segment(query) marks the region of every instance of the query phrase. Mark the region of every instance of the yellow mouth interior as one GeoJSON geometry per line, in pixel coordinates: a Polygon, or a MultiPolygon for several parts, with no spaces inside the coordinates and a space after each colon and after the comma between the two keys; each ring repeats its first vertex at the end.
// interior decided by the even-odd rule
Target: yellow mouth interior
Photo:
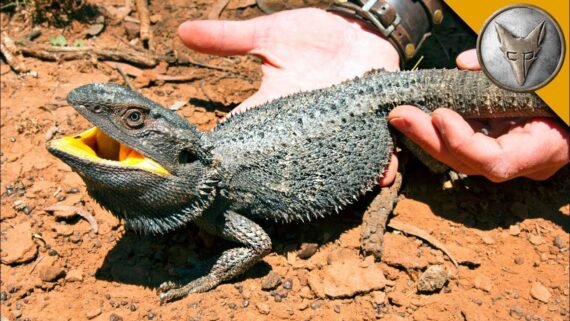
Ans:
{"type": "Polygon", "coordinates": [[[155,161],[145,156],[139,152],[127,146],[120,143],[99,129],[95,127],[74,136],[64,137],[50,142],[50,147],[57,149],[70,155],[96,163],[114,166],[140,169],[149,172],[160,175],[171,175],[165,168],[155,161]]]}

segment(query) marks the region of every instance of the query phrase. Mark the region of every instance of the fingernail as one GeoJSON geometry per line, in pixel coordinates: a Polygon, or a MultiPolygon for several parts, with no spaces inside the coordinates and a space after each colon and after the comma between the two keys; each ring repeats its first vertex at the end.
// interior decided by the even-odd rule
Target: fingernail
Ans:
{"type": "Polygon", "coordinates": [[[391,125],[398,129],[400,131],[404,133],[408,132],[409,130],[409,122],[404,118],[399,117],[395,117],[390,119],[389,120],[391,125]]]}

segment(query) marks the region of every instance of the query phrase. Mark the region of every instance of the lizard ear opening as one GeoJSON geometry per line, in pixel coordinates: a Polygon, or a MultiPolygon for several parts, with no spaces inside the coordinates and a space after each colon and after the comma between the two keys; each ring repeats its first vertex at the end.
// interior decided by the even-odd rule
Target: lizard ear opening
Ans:
{"type": "Polygon", "coordinates": [[[178,157],[178,160],[179,164],[187,164],[192,163],[196,161],[198,161],[198,157],[194,151],[187,149],[183,149],[180,153],[178,157]]]}

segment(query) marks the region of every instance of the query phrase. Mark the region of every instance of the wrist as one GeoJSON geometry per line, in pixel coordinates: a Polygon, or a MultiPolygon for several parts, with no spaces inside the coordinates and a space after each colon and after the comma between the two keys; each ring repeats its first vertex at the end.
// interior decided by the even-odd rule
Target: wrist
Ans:
{"type": "Polygon", "coordinates": [[[357,20],[366,25],[369,30],[373,30],[375,34],[380,35],[389,41],[397,51],[400,57],[401,67],[413,58],[425,40],[430,34],[433,25],[440,24],[443,18],[442,0],[423,0],[419,1],[407,0],[338,0],[327,9],[331,12],[336,13],[346,18],[357,20]]]}

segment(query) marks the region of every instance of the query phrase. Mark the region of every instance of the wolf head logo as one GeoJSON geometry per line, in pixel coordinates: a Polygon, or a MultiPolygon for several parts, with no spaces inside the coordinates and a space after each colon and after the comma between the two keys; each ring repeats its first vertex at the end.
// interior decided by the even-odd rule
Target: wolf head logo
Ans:
{"type": "Polygon", "coordinates": [[[525,37],[520,38],[512,35],[509,31],[499,24],[495,22],[495,27],[502,51],[506,60],[510,63],[516,78],[518,84],[522,86],[526,79],[529,70],[532,64],[536,59],[541,47],[540,47],[545,35],[545,22],[543,21],[538,25],[525,37]]]}

